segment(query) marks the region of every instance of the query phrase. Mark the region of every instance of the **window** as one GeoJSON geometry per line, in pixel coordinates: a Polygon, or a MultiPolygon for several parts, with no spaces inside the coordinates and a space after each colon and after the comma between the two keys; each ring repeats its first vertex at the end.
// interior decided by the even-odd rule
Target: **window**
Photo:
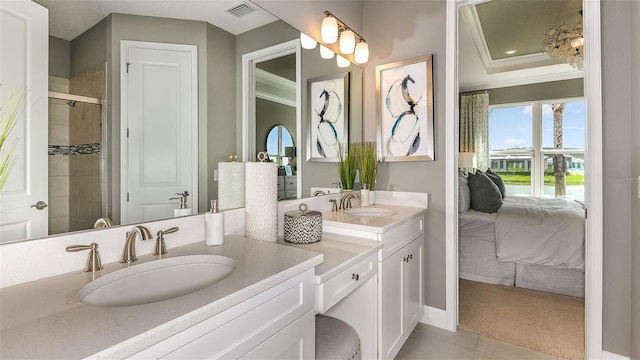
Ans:
{"type": "Polygon", "coordinates": [[[584,200],[584,172],[585,166],[584,155],[585,133],[584,100],[561,100],[550,102],[537,102],[533,103],[491,107],[489,119],[489,153],[491,168],[502,176],[507,188],[507,195],[523,195],[561,197],[580,200],[584,200]]]}
{"type": "Polygon", "coordinates": [[[267,153],[271,159],[275,159],[276,163],[280,166],[290,165],[288,164],[295,156],[295,150],[292,133],[287,128],[281,125],[277,125],[272,128],[267,135],[266,144],[267,153]]]}

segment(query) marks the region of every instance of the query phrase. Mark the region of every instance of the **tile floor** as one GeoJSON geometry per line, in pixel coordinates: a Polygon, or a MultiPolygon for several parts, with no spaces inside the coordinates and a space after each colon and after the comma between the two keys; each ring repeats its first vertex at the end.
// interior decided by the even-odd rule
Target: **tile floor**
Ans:
{"type": "Polygon", "coordinates": [[[531,359],[552,360],[564,360],[558,357],[525,348],[464,331],[453,333],[434,327],[419,323],[397,355],[396,360],[421,359],[462,360],[527,360],[531,359]]]}

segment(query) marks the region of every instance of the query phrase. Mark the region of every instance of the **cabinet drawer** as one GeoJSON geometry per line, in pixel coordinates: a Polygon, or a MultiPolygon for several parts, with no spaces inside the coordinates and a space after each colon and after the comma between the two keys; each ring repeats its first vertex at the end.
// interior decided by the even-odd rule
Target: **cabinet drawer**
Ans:
{"type": "Polygon", "coordinates": [[[425,216],[421,215],[412,219],[408,222],[397,227],[387,232],[382,234],[382,239],[384,246],[379,253],[379,261],[381,261],[399,250],[410,242],[423,235],[424,231],[423,221],[425,216]]]}
{"type": "Polygon", "coordinates": [[[363,284],[377,273],[377,265],[376,254],[372,254],[323,283],[319,285],[317,285],[318,289],[316,293],[316,307],[319,313],[323,313],[348,295],[354,290],[363,284]]]}

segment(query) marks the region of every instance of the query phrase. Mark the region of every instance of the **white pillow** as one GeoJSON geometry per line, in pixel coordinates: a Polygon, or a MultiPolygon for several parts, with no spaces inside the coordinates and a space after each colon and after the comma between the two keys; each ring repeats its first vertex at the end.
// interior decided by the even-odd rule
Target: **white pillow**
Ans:
{"type": "Polygon", "coordinates": [[[471,200],[471,195],[467,177],[463,174],[459,172],[459,178],[458,201],[459,199],[458,206],[458,212],[463,213],[467,212],[470,208],[471,200]]]}

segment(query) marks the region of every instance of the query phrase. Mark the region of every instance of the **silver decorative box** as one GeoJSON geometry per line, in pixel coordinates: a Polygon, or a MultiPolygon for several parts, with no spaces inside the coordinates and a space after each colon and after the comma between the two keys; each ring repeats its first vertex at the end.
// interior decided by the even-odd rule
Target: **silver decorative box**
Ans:
{"type": "Polygon", "coordinates": [[[299,211],[290,211],[285,213],[284,232],[284,240],[291,243],[313,243],[321,240],[322,232],[322,214],[317,211],[307,211],[306,203],[299,206],[299,211]]]}

